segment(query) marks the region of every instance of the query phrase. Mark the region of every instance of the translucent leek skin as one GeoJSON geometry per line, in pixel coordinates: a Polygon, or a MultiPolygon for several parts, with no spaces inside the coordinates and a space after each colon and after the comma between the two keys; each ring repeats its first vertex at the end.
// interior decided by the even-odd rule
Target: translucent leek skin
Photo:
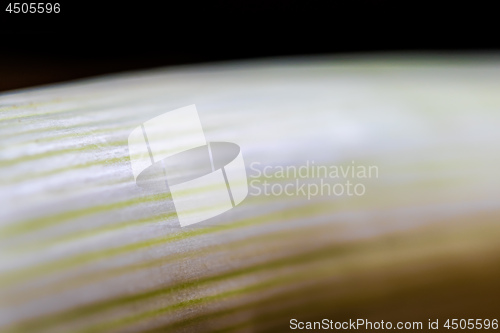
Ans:
{"type": "Polygon", "coordinates": [[[292,317],[300,321],[366,319],[390,321],[423,321],[453,318],[494,319],[499,309],[500,199],[500,57],[391,56],[351,57],[293,58],[169,68],[115,75],[0,94],[0,332],[118,332],[289,331],[292,317]],[[167,111],[196,103],[207,142],[233,142],[242,149],[250,193],[237,207],[204,222],[181,228],[170,193],[151,193],[136,185],[128,151],[128,135],[139,125],[167,111]],[[321,179],[332,184],[348,181],[365,186],[363,195],[307,195],[297,192],[264,195],[264,180],[271,186],[320,184],[321,179]],[[313,169],[313,165],[331,167],[376,166],[377,174],[370,177],[303,177],[278,173],[280,167],[313,169]]]}

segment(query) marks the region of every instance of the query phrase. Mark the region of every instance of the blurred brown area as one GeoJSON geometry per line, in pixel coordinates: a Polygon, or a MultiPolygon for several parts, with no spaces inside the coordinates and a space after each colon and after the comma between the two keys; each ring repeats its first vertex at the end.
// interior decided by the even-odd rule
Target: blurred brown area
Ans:
{"type": "Polygon", "coordinates": [[[90,60],[80,59],[63,59],[56,57],[38,57],[34,59],[29,57],[0,56],[0,92],[32,87],[43,85],[60,83],[68,81],[87,78],[102,75],[134,70],[138,70],[157,66],[166,65],[176,62],[181,62],[181,60],[166,57],[160,60],[153,58],[148,60],[140,58],[134,59],[119,58],[111,59],[106,58],[90,60]]]}
{"type": "MultiPolygon", "coordinates": [[[[439,320],[439,331],[449,331],[443,326],[448,319],[479,319],[500,320],[500,286],[500,245],[490,241],[499,233],[495,223],[500,213],[482,213],[472,216],[449,220],[407,232],[401,232],[368,239],[361,242],[338,244],[328,250],[312,254],[308,261],[322,260],[327,273],[320,277],[317,271],[310,270],[310,279],[316,283],[296,287],[294,291],[270,297],[264,300],[218,313],[219,322],[213,320],[214,314],[181,321],[146,332],[219,331],[217,327],[225,321],[237,323],[224,329],[225,331],[276,332],[290,331],[290,319],[304,322],[320,322],[325,318],[338,322],[361,319],[372,322],[391,322],[394,327],[399,322],[422,322],[424,329],[410,331],[437,331],[428,329],[428,322],[439,320]]],[[[490,326],[489,330],[479,329],[473,331],[494,331],[490,326]]],[[[361,332],[374,331],[360,328],[361,332]]]]}
{"type": "Polygon", "coordinates": [[[77,65],[73,64],[63,64],[48,60],[36,62],[28,61],[23,61],[23,59],[9,58],[3,58],[0,62],[0,71],[1,75],[0,86],[0,91],[6,91],[64,81],[71,80],[83,77],[106,72],[102,65],[100,69],[92,69],[84,64],[77,65]]]}

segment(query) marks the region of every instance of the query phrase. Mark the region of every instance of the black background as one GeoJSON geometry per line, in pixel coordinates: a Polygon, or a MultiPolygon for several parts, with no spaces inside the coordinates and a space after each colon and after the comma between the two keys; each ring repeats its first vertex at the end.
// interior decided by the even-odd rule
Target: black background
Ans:
{"type": "Polygon", "coordinates": [[[471,3],[424,1],[415,2],[395,1],[267,1],[255,0],[225,1],[132,1],[127,2],[62,0],[60,14],[10,14],[4,11],[9,1],[2,0],[0,18],[0,91],[108,73],[161,66],[225,60],[288,55],[383,52],[437,52],[444,53],[498,51],[500,44],[500,34],[498,14],[493,4],[477,2],[471,3]]]}

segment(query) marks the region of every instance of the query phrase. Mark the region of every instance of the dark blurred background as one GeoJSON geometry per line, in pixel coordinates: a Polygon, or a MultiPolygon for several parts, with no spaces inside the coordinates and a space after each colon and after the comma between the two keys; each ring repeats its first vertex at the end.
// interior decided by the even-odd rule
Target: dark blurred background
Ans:
{"type": "Polygon", "coordinates": [[[394,1],[324,1],[278,0],[200,1],[131,1],[127,2],[60,0],[61,10],[60,14],[12,14],[5,11],[9,2],[2,0],[0,18],[0,91],[58,82],[109,73],[163,66],[238,59],[292,55],[381,52],[435,52],[444,53],[497,51],[500,47],[495,5],[478,2],[394,1]]]}

